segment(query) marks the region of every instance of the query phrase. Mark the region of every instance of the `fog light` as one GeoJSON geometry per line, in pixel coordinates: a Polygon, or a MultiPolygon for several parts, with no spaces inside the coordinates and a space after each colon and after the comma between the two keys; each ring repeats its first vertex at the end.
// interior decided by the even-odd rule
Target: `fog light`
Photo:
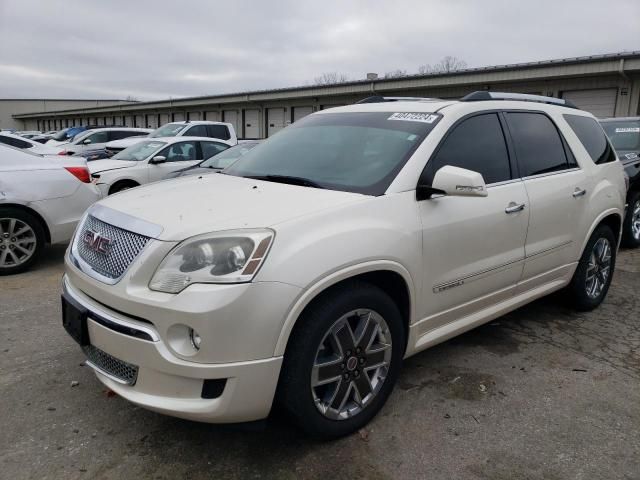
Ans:
{"type": "Polygon", "coordinates": [[[194,330],[190,329],[189,333],[191,342],[193,346],[196,350],[199,350],[201,345],[201,338],[199,334],[194,330]]]}

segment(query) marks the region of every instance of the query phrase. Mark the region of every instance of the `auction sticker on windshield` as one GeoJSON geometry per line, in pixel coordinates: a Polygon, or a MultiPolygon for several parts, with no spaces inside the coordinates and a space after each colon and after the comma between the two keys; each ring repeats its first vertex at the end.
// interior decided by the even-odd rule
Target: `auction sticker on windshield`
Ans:
{"type": "Polygon", "coordinates": [[[399,112],[393,114],[387,119],[389,120],[406,121],[426,123],[430,124],[437,120],[438,116],[433,114],[425,113],[399,112]]]}
{"type": "Polygon", "coordinates": [[[625,128],[617,128],[615,129],[615,133],[640,133],[640,127],[629,127],[625,128]]]}

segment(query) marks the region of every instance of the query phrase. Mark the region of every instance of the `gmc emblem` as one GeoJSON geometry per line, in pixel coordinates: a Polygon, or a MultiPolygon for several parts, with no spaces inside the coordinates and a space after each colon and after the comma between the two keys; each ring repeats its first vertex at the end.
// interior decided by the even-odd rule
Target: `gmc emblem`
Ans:
{"type": "Polygon", "coordinates": [[[112,240],[106,237],[102,236],[97,232],[90,230],[84,232],[83,241],[89,249],[102,254],[108,254],[111,248],[112,244],[112,240]]]}

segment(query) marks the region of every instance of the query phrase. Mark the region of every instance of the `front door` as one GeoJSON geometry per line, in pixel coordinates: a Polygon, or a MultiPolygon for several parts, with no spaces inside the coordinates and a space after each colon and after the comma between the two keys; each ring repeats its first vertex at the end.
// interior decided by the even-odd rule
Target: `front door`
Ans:
{"type": "Polygon", "coordinates": [[[171,144],[165,148],[154,156],[162,156],[166,158],[166,162],[155,164],[149,163],[149,182],[159,181],[165,179],[167,175],[178,170],[194,165],[202,160],[199,146],[197,141],[184,141],[171,144]]]}
{"type": "Polygon", "coordinates": [[[505,141],[503,124],[497,113],[485,113],[466,118],[453,127],[429,161],[421,182],[429,184],[437,170],[448,164],[481,173],[487,185],[488,197],[467,197],[443,196],[422,201],[419,208],[423,227],[423,265],[424,279],[420,308],[422,319],[417,333],[421,335],[433,329],[472,314],[511,296],[522,274],[525,242],[529,216],[528,199],[523,182],[513,172],[513,164],[505,141]]]}

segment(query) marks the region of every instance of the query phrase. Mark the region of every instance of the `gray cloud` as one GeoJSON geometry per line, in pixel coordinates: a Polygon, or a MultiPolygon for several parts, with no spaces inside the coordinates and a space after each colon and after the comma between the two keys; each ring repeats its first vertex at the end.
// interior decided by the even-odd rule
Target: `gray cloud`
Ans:
{"type": "Polygon", "coordinates": [[[422,0],[327,0],[312,2],[296,0],[246,1],[182,0],[178,1],[116,0],[97,2],[75,0],[0,0],[0,97],[124,98],[130,95],[143,100],[303,85],[323,72],[338,71],[358,80],[370,71],[382,73],[400,68],[414,74],[422,63],[435,63],[444,55],[455,55],[474,67],[640,49],[637,20],[640,16],[640,3],[636,0],[589,1],[585,0],[532,0],[525,2],[506,0],[452,0],[447,2],[422,0]]]}

